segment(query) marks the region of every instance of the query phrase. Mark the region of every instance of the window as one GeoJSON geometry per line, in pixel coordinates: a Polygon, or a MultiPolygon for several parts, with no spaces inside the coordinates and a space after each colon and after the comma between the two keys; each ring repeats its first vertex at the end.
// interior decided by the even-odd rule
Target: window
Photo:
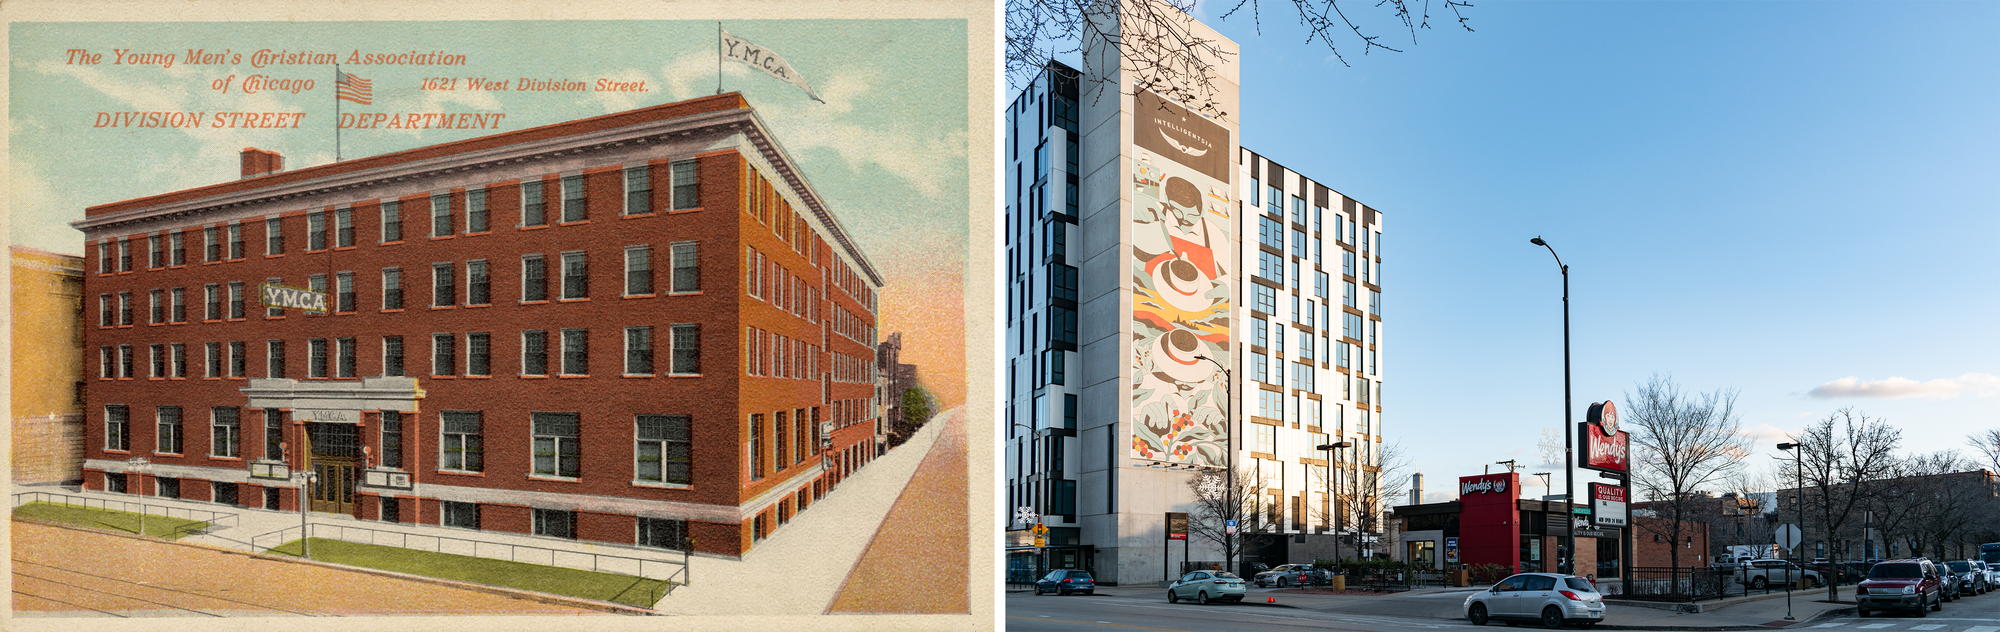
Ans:
{"type": "Polygon", "coordinates": [[[352,378],[357,376],[357,339],[350,337],[336,338],[336,361],[337,377],[352,378]]]}
{"type": "Polygon", "coordinates": [[[671,373],[678,375],[692,375],[700,373],[700,333],[698,324],[676,324],[671,326],[673,363],[671,373]]]}
{"type": "Polygon", "coordinates": [[[156,234],[148,236],[148,268],[157,268],[162,267],[163,253],[161,247],[161,235],[156,234]]]}
{"type": "Polygon", "coordinates": [[[381,203],[380,209],[381,217],[381,241],[385,243],[402,241],[402,225],[400,219],[400,205],[398,200],[386,200],[381,203]]]}
{"type": "MultiPolygon", "coordinates": [[[[175,266],[184,265],[186,261],[183,234],[180,230],[169,234],[169,245],[168,252],[170,264],[175,266]]],[[[102,246],[99,251],[102,252],[102,246]]]]}
{"type": "Polygon", "coordinates": [[[1253,293],[1253,310],[1269,314],[1276,314],[1276,294],[1275,289],[1267,286],[1253,284],[1251,288],[1253,293]]]}
{"type": "Polygon", "coordinates": [[[1064,307],[1051,305],[1048,309],[1049,318],[1048,331],[1048,338],[1051,345],[1064,344],[1075,345],[1077,341],[1077,316],[1074,310],[1064,307]]]}
{"type": "Polygon", "coordinates": [[[230,341],[228,347],[230,356],[229,377],[238,378],[245,377],[246,373],[247,356],[245,341],[230,341]]]}
{"type": "Polygon", "coordinates": [[[124,405],[105,405],[105,450],[125,451],[129,450],[129,408],[124,405]]]}
{"type": "Polygon", "coordinates": [[[625,327],[625,366],[624,373],[628,375],[653,375],[653,363],[650,325],[625,327]]]}
{"type": "Polygon", "coordinates": [[[112,305],[110,293],[100,294],[99,301],[100,323],[100,327],[108,327],[114,325],[116,321],[115,313],[112,305]]]}
{"type": "Polygon", "coordinates": [[[1269,347],[1268,323],[1264,318],[1254,318],[1252,322],[1252,331],[1251,345],[1261,347],[1269,347]]]}
{"type": "Polygon", "coordinates": [[[268,378],[285,378],[285,344],[283,340],[267,340],[267,356],[266,361],[268,378]]]}
{"type": "Polygon", "coordinates": [[[1049,269],[1050,273],[1050,298],[1072,301],[1077,301],[1077,288],[1078,270],[1074,267],[1062,264],[1051,264],[1049,269]]]}
{"type": "Polygon", "coordinates": [[[625,248],[625,285],[624,294],[628,296],[652,294],[652,276],[650,262],[650,246],[639,245],[625,248]]]}
{"type": "Polygon", "coordinates": [[[1343,251],[1342,255],[1343,263],[1343,275],[1350,277],[1354,276],[1355,253],[1348,251],[1343,251]]]}
{"type": "Polygon", "coordinates": [[[576,515],[574,511],[538,508],[533,510],[533,531],[535,535],[571,539],[576,539],[575,524],[576,515]]]}
{"type": "Polygon", "coordinates": [[[546,331],[536,330],[521,331],[522,343],[522,363],[521,374],[526,375],[547,375],[547,368],[546,331]]]}
{"type": "Polygon", "coordinates": [[[1260,352],[1253,352],[1251,355],[1251,379],[1260,382],[1270,382],[1268,366],[1268,356],[1260,352]]]}
{"type": "Polygon", "coordinates": [[[627,215],[645,214],[651,212],[650,205],[650,181],[648,169],[644,166],[625,168],[624,173],[625,207],[623,213],[627,215]]]}
{"type": "Polygon", "coordinates": [[[328,347],[326,338],[310,338],[308,342],[308,378],[324,378],[328,376],[328,347]]]}
{"type": "Polygon", "coordinates": [[[433,307],[454,306],[457,300],[456,296],[454,263],[449,262],[433,263],[433,307]]]}
{"type": "Polygon", "coordinates": [[[402,336],[383,336],[383,375],[388,376],[405,376],[404,361],[404,345],[402,336]]]}
{"type": "Polygon", "coordinates": [[[538,474],[572,478],[580,476],[580,462],[578,442],[579,430],[579,417],[578,413],[534,412],[532,416],[534,474],[538,474]]]}
{"type": "Polygon", "coordinates": [[[160,406],[156,408],[157,434],[157,443],[155,452],[167,454],[182,454],[184,440],[182,422],[182,409],[177,406],[160,406]]]}
{"type": "Polygon", "coordinates": [[[350,313],[356,311],[356,296],[353,275],[352,271],[343,271],[336,274],[335,285],[336,295],[335,312],[350,313]]]}
{"type": "Polygon", "coordinates": [[[482,413],[475,411],[444,411],[441,416],[442,424],[441,456],[440,465],[442,469],[464,471],[483,471],[482,427],[482,413]]]}
{"type": "Polygon", "coordinates": [[[673,283],[672,291],[676,293],[687,293],[699,291],[699,268],[697,243],[693,242],[680,242],[672,245],[673,283]]]}
{"type": "Polygon", "coordinates": [[[582,299],[588,297],[587,266],[585,252],[566,252],[561,254],[562,274],[562,299],[582,299]]]}
{"type": "Polygon", "coordinates": [[[672,179],[673,209],[678,210],[695,208],[699,206],[696,161],[692,160],[684,160],[671,163],[672,179]]]}
{"type": "Polygon", "coordinates": [[[1380,292],[1375,290],[1369,290],[1368,294],[1369,298],[1369,314],[1379,316],[1381,307],[1380,292]]]}
{"type": "Polygon", "coordinates": [[[763,440],[764,428],[764,413],[750,414],[750,438],[749,445],[751,472],[751,480],[761,480],[764,474],[765,452],[763,440]]]}
{"type": "Polygon", "coordinates": [[[327,248],[326,220],[323,212],[315,211],[307,213],[308,229],[308,250],[319,250],[327,248]]]}
{"type": "Polygon", "coordinates": [[[455,339],[452,334],[444,333],[435,333],[432,339],[432,375],[453,375],[456,364],[456,356],[455,339]]]}
{"type": "Polygon", "coordinates": [[[221,347],[219,342],[205,342],[204,346],[205,356],[205,377],[212,378],[221,377],[223,368],[221,362],[221,347]]]}
{"type": "Polygon", "coordinates": [[[475,332],[466,334],[466,353],[467,357],[465,374],[472,376],[490,376],[490,335],[485,332],[475,332]]]}
{"type": "Polygon", "coordinates": [[[488,212],[486,202],[486,191],[482,188],[479,189],[470,189],[466,191],[467,222],[466,233],[483,233],[489,230],[488,212]]]}
{"type": "Polygon", "coordinates": [[[677,484],[691,484],[691,443],[690,439],[691,415],[638,415],[636,419],[635,476],[637,480],[677,484]]]}
{"type": "Polygon", "coordinates": [[[380,459],[380,466],[391,468],[402,468],[402,444],[401,411],[385,410],[380,413],[381,450],[380,459]]]}
{"type": "Polygon", "coordinates": [[[689,550],[687,535],[687,521],[679,519],[665,519],[640,517],[637,522],[637,542],[638,546],[661,548],[675,550],[689,550]]]}
{"type": "Polygon", "coordinates": [[[186,377],[186,349],[184,343],[174,343],[170,345],[171,365],[171,372],[170,377],[177,378],[182,378],[186,377]]]}
{"type": "Polygon", "coordinates": [[[1252,424],[1255,435],[1255,451],[1275,454],[1275,427],[1262,424],[1252,424]]]}
{"type": "Polygon", "coordinates": [[[266,219],[266,224],[267,255],[281,255],[284,251],[284,243],[281,219],[276,217],[266,219]]]}
{"type": "MultiPolygon", "coordinates": [[[[218,234],[218,227],[211,226],[204,228],[204,261],[216,261],[222,259],[223,249],[223,244],[218,234]]],[[[119,246],[121,261],[121,271],[130,268],[122,262],[127,261],[125,241],[121,239],[119,246]]]]}
{"type": "Polygon", "coordinates": [[[487,260],[472,260],[467,263],[467,290],[466,304],[471,305],[485,305],[490,303],[490,278],[488,272],[487,260]]]}
{"type": "Polygon", "coordinates": [[[213,407],[212,412],[211,439],[211,455],[221,457],[240,457],[240,434],[239,411],[238,407],[213,407]]]}
{"type": "Polygon", "coordinates": [[[588,329],[565,329],[561,331],[562,352],[561,373],[565,375],[588,375],[588,329]]]}
{"type": "Polygon", "coordinates": [[[546,267],[544,257],[539,254],[523,255],[522,262],[522,302],[543,301],[547,299],[546,276],[546,267]]]}
{"type": "Polygon", "coordinates": [[[450,236],[454,233],[453,219],[451,215],[449,194],[435,194],[430,197],[431,215],[431,231],[430,236],[434,238],[450,236]]]}
{"type": "Polygon", "coordinates": [[[522,181],[520,188],[522,197],[522,226],[526,227],[537,226],[543,226],[547,224],[545,211],[544,184],[541,180],[522,181]]]}
{"type": "Polygon", "coordinates": [[[353,247],[355,243],[352,212],[351,208],[337,208],[335,213],[336,247],[353,247]]]}
{"type": "Polygon", "coordinates": [[[1348,307],[1356,307],[1356,286],[1354,282],[1350,281],[1344,281],[1343,304],[1348,307]]]}
{"type": "Polygon", "coordinates": [[[147,377],[154,378],[161,378],[166,376],[166,357],[164,345],[160,344],[149,345],[149,359],[150,371],[147,377]]]}
{"type": "Polygon", "coordinates": [[[382,272],[382,286],[381,309],[386,310],[397,310],[403,308],[403,292],[400,280],[400,268],[384,268],[382,272]]]}
{"type": "Polygon", "coordinates": [[[781,471],[789,466],[789,453],[786,445],[791,425],[788,421],[788,411],[779,411],[774,414],[774,423],[772,435],[774,446],[774,471],[781,471]]]}
{"type": "MultiPolygon", "coordinates": [[[[240,282],[230,282],[227,287],[228,307],[228,319],[240,319],[245,318],[245,307],[244,284],[240,282]]],[[[125,302],[124,295],[121,294],[121,309],[125,302]]],[[[121,319],[121,324],[125,324],[121,319]]]]}
{"type": "Polygon", "coordinates": [[[441,512],[441,525],[448,527],[475,529],[480,529],[480,520],[479,505],[475,503],[443,501],[441,512]]]}
{"type": "Polygon", "coordinates": [[[149,324],[159,324],[163,322],[164,314],[164,306],[162,302],[162,291],[158,289],[149,290],[149,324]]]}
{"type": "Polygon", "coordinates": [[[170,322],[186,322],[186,314],[185,295],[184,288],[176,287],[171,289],[169,293],[170,303],[170,322]]]}
{"type": "Polygon", "coordinates": [[[561,177],[562,208],[562,222],[579,222],[587,219],[586,198],[583,176],[579,175],[561,177]]]}
{"type": "Polygon", "coordinates": [[[1259,259],[1258,276],[1280,283],[1284,283],[1284,256],[1267,252],[1259,251],[1259,259]]]}

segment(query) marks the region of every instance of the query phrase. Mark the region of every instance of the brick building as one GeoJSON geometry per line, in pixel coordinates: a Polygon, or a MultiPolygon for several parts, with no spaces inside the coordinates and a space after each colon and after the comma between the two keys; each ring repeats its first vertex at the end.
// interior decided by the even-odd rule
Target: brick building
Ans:
{"type": "Polygon", "coordinates": [[[13,347],[9,390],[12,419],[12,480],[17,483],[56,483],[77,480],[81,474],[83,434],[81,408],[83,400],[82,364],[82,291],[84,271],[81,257],[48,252],[21,246],[10,246],[9,254],[12,273],[10,331],[13,347]]]}
{"type": "Polygon", "coordinates": [[[731,93],[290,171],[275,152],[245,148],[237,181],[91,207],[75,225],[87,234],[84,350],[87,366],[85,486],[290,512],[301,499],[292,472],[312,472],[309,509],[381,520],[672,548],[739,556],[874,456],[879,430],[874,371],[877,271],[746,100],[731,93]],[[330,315],[260,305],[266,283],[325,292],[330,315]]]}
{"type": "Polygon", "coordinates": [[[1672,542],[1672,521],[1644,516],[1634,515],[1635,530],[1634,555],[1635,567],[1652,567],[1665,568],[1675,566],[1672,549],[1678,548],[1679,567],[1684,568],[1706,567],[1717,561],[1711,554],[1710,541],[1710,523],[1695,521],[1680,521],[1679,542],[1672,542]]]}

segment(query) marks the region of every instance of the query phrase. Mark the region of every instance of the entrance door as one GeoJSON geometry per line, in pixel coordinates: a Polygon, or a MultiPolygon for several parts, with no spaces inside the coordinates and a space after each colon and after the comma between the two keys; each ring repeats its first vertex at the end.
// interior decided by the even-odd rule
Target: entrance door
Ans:
{"type": "Polygon", "coordinates": [[[352,424],[314,422],[307,425],[311,459],[310,470],[316,474],[316,479],[309,491],[311,500],[310,510],[332,513],[355,514],[355,507],[353,495],[355,478],[359,463],[358,427],[352,424]]]}

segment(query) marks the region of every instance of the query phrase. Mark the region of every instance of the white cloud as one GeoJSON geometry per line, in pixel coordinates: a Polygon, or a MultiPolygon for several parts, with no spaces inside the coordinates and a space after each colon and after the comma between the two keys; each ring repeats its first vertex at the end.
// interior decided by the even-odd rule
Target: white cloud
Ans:
{"type": "Polygon", "coordinates": [[[1842,378],[1815,387],[1807,392],[1808,396],[1818,399],[1853,398],[1901,399],[1915,397],[1935,399],[1947,399],[1963,394],[1985,397],[2000,393],[2000,376],[1982,373],[1967,373],[1955,378],[1941,378],[1922,382],[1902,377],[1891,377],[1886,379],[1863,382],[1852,376],[1842,378]]]}

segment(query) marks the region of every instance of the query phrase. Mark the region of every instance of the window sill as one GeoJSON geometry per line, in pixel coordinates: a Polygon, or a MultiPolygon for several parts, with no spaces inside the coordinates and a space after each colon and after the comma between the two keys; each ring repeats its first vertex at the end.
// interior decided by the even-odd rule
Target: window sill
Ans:
{"type": "Polygon", "coordinates": [[[431,379],[456,379],[460,376],[452,375],[442,375],[434,374],[428,377],[431,379]]]}
{"type": "Polygon", "coordinates": [[[468,309],[485,308],[493,306],[491,303],[478,303],[476,304],[468,304],[458,306],[460,307],[468,309]]]}
{"type": "Polygon", "coordinates": [[[620,215],[620,220],[629,219],[647,218],[659,216],[657,212],[650,211],[643,213],[629,213],[620,215]]]}
{"type": "MultiPolygon", "coordinates": [[[[699,373],[670,373],[665,376],[671,378],[700,378],[704,376],[699,373]]],[[[804,378],[796,378],[799,379],[806,379],[804,378]]]]}
{"type": "Polygon", "coordinates": [[[551,225],[545,223],[545,224],[522,226],[518,226],[516,230],[538,230],[551,228],[551,225]]]}
{"type": "Polygon", "coordinates": [[[447,240],[454,239],[458,236],[455,234],[448,235],[433,235],[426,238],[432,241],[447,240]]]}
{"type": "Polygon", "coordinates": [[[586,379],[591,376],[588,374],[561,374],[556,376],[559,379],[586,379]]]}
{"type": "Polygon", "coordinates": [[[273,259],[284,258],[286,255],[283,253],[266,253],[262,258],[269,259],[273,259]]]}
{"type": "Polygon", "coordinates": [[[667,214],[672,215],[699,212],[705,210],[704,207],[691,207],[693,208],[668,210],[667,214]]]}
{"type": "Polygon", "coordinates": [[[462,378],[469,379],[491,379],[492,375],[466,375],[462,378]]]}
{"type": "Polygon", "coordinates": [[[212,455],[206,455],[208,459],[220,461],[243,461],[243,458],[239,456],[228,456],[216,455],[210,454],[212,455]]]}
{"type": "Polygon", "coordinates": [[[476,477],[484,477],[486,473],[477,471],[452,470],[440,469],[435,472],[441,475],[476,477]]]}
{"type": "Polygon", "coordinates": [[[631,379],[647,379],[656,377],[656,374],[650,373],[638,374],[626,373],[620,377],[631,379]]]}
{"type": "Polygon", "coordinates": [[[699,290],[694,291],[678,292],[669,292],[668,296],[700,296],[703,292],[699,290]]]}
{"type": "Polygon", "coordinates": [[[564,227],[571,226],[577,226],[590,224],[592,220],[586,219],[570,221],[560,221],[555,225],[564,227]]]}
{"type": "Polygon", "coordinates": [[[464,237],[489,235],[493,232],[489,229],[483,231],[462,233],[458,236],[464,237]]]}
{"type": "Polygon", "coordinates": [[[620,297],[624,299],[634,299],[655,298],[660,295],[656,293],[649,293],[645,294],[625,294],[620,297]]]}
{"type": "Polygon", "coordinates": [[[401,245],[405,243],[402,239],[399,239],[391,241],[384,241],[378,242],[378,246],[384,246],[401,245]]]}
{"type": "Polygon", "coordinates": [[[527,480],[543,481],[548,482],[581,483],[580,477],[564,477],[546,474],[536,474],[532,473],[525,476],[527,480]]]}
{"type": "Polygon", "coordinates": [[[281,315],[272,316],[272,315],[263,316],[264,320],[284,320],[287,318],[285,316],[281,315]]]}
{"type": "Polygon", "coordinates": [[[530,375],[524,374],[516,376],[522,379],[547,379],[550,377],[545,374],[540,374],[530,375]]]}
{"type": "Polygon", "coordinates": [[[123,329],[132,328],[134,325],[128,323],[116,325],[116,328],[123,329]]]}
{"type": "Polygon", "coordinates": [[[184,458],[184,454],[180,453],[164,452],[155,451],[151,453],[154,456],[184,458]]]}
{"type": "Polygon", "coordinates": [[[551,302],[546,299],[540,299],[538,300],[527,300],[519,301],[518,304],[523,305],[534,305],[547,304],[551,302]]]}
{"type": "Polygon", "coordinates": [[[402,308],[385,308],[378,310],[378,313],[400,313],[406,310],[402,308]]]}
{"type": "Polygon", "coordinates": [[[130,450],[112,449],[107,449],[109,448],[103,450],[104,453],[109,454],[130,454],[130,450]]]}
{"type": "Polygon", "coordinates": [[[433,305],[428,308],[434,310],[446,310],[455,309],[459,306],[455,305],[433,305]]]}
{"type": "Polygon", "coordinates": [[[660,481],[640,480],[633,480],[629,483],[632,487],[658,489],[685,490],[690,490],[694,488],[692,484],[669,483],[660,481]]]}
{"type": "Polygon", "coordinates": [[[591,299],[587,297],[567,298],[556,299],[558,303],[572,303],[587,302],[591,299]]]}

